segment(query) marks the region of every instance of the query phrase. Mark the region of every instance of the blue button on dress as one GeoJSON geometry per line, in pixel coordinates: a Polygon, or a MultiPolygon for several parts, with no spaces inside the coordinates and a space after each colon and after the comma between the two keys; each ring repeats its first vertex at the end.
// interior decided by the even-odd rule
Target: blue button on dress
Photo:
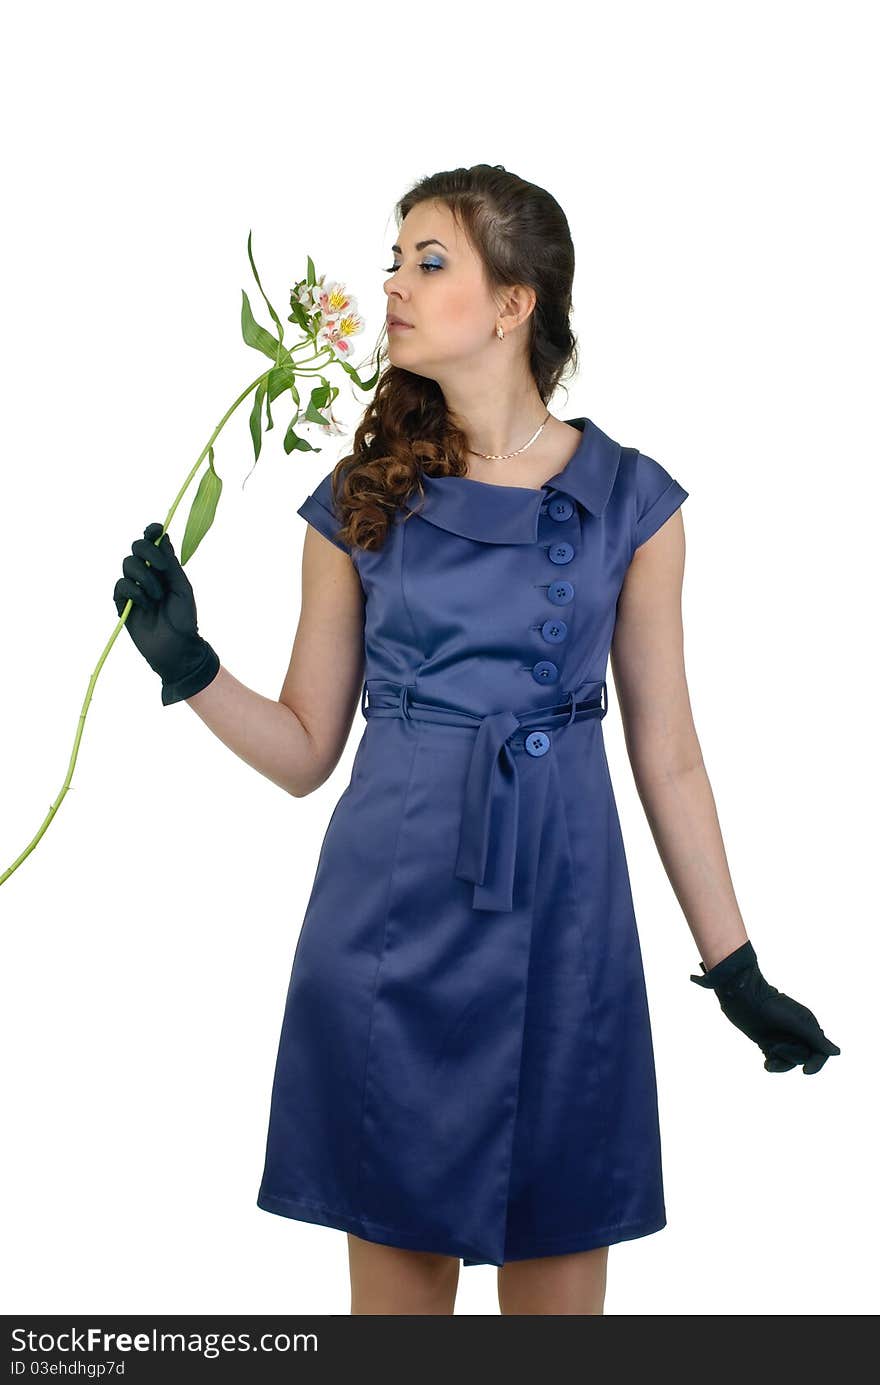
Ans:
{"type": "MultiPolygon", "coordinates": [[[[399,511],[381,551],[349,550],[365,594],[364,724],[350,775],[327,827],[295,952],[278,1047],[259,1207],[269,1212],[354,1233],[366,1240],[491,1264],[584,1250],[650,1234],[666,1226],[655,1069],[645,981],[625,852],[603,739],[607,666],[620,588],[635,550],[679,508],[688,493],[656,460],[615,442],[587,418],[574,419],[583,441],[564,468],[538,491],[454,477],[428,478],[399,511]]],[[[339,547],[328,473],[297,512],[339,547]]]]}

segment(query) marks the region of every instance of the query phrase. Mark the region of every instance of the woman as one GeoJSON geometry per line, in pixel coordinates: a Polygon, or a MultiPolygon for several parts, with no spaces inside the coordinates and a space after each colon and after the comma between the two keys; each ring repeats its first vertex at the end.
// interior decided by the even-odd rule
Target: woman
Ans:
{"type": "Polygon", "coordinates": [[[353,1313],[451,1314],[461,1264],[496,1263],[502,1313],[602,1314],[608,1245],[652,1233],[666,1225],[654,1060],[642,962],[623,844],[602,738],[610,652],[630,760],[650,825],[703,961],[698,983],[714,988],[725,1014],[764,1051],[767,1070],[816,1072],[834,1052],[812,1013],[765,983],[737,905],[687,695],[681,621],[684,488],[654,459],[618,444],[589,419],[555,419],[545,406],[577,355],[569,324],[574,255],[566,218],[552,196],[496,166],[426,177],[398,204],[400,231],[386,285],[390,360],[348,456],[306,498],[301,616],[281,697],[274,703],[238,683],[198,633],[193,592],[158,524],[133,544],[114,595],[118,610],[134,599],[126,629],[163,679],[163,704],[185,699],[228,747],[298,798],[323,784],[339,760],[359,701],[366,721],[350,778],[327,829],[291,975],[277,1059],[259,1207],[348,1232],[353,1313]]]}

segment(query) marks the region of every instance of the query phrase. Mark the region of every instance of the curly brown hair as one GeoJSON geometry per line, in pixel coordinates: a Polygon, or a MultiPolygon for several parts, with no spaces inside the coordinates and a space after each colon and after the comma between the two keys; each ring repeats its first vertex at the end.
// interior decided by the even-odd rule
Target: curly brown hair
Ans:
{"type": "MultiPolygon", "coordinates": [[[[570,325],[574,263],[574,248],[566,216],[552,194],[497,165],[482,164],[429,175],[419,180],[395,205],[398,227],[415,204],[430,200],[445,203],[482,260],[488,285],[493,293],[518,284],[533,287],[537,300],[527,320],[529,363],[540,396],[546,407],[560,381],[577,370],[577,344],[570,325]]],[[[340,523],[339,538],[351,546],[371,551],[382,547],[397,510],[414,490],[424,495],[420,476],[467,475],[467,435],[449,417],[441,388],[435,381],[391,364],[379,376],[376,391],[355,433],[352,452],[335,463],[331,476],[333,501],[340,523]]],[[[387,329],[383,329],[373,360],[381,364],[387,329]]]]}

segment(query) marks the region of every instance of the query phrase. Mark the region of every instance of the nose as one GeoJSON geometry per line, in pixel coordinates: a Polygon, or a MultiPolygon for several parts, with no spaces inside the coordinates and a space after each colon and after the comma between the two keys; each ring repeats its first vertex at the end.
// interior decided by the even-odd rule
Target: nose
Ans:
{"type": "Polygon", "coordinates": [[[404,305],[407,301],[406,296],[397,291],[393,293],[389,293],[386,302],[386,313],[392,313],[397,310],[398,305],[401,309],[401,316],[406,317],[406,311],[404,305]]]}

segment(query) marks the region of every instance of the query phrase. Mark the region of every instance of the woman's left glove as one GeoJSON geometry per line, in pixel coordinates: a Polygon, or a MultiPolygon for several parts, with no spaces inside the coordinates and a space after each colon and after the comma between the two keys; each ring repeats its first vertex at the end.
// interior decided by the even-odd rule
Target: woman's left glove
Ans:
{"type": "Polygon", "coordinates": [[[714,989],[723,1012],[731,1022],[757,1044],[765,1054],[765,1070],[776,1072],[787,1071],[802,1063],[805,1075],[819,1072],[829,1056],[838,1055],[841,1050],[825,1036],[813,1012],[767,983],[760,971],[751,941],[747,941],[709,970],[700,962],[704,976],[691,975],[690,979],[701,986],[714,989]]]}

